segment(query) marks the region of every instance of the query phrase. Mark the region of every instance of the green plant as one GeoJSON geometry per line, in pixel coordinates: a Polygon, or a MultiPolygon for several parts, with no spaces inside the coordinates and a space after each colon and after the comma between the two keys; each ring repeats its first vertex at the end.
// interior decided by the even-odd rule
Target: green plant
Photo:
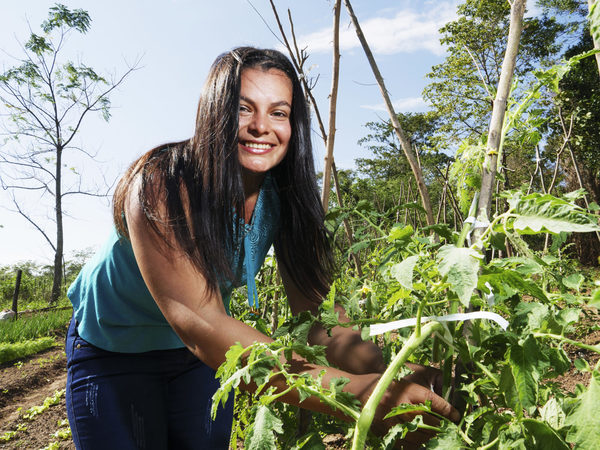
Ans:
{"type": "MultiPolygon", "coordinates": [[[[345,271],[334,284],[318,318],[327,328],[336,325],[362,327],[366,339],[370,324],[393,321],[401,317],[415,317],[415,330],[402,329],[377,337],[390,367],[360,414],[351,398],[343,395],[344,379],[326,388],[319,381],[287,372],[285,353],[294,351],[322,364],[322,350],[305,346],[305,334],[315,318],[305,315],[289,319],[280,328],[275,343],[232,348],[219,372],[223,384],[214,401],[224,398],[241,380],[255,382],[259,387],[252,413],[260,415],[261,422],[248,421],[252,429],[245,437],[248,445],[260,441],[283,446],[289,439],[273,402],[282,395],[266,388],[269,379],[276,374],[285,376],[290,389],[297,389],[302,396],[313,395],[357,420],[353,434],[353,448],[362,448],[365,441],[376,447],[391,447],[396,439],[417,428],[431,427],[419,419],[395,426],[386,437],[365,439],[380,394],[391,380],[404,375],[404,362],[439,363],[447,381],[443,394],[450,399],[453,369],[458,360],[467,372],[456,379],[455,391],[461,394],[465,407],[463,418],[457,425],[444,420],[436,429],[437,437],[428,443],[428,448],[491,448],[552,446],[565,449],[572,443],[587,449],[594,439],[599,439],[597,428],[588,424],[590,404],[597,399],[598,366],[592,367],[583,360],[577,363],[578,369],[592,374],[590,385],[573,393],[564,391],[554,380],[569,369],[572,363],[563,347],[568,344],[593,353],[600,353],[600,346],[584,344],[572,335],[586,305],[595,300],[580,288],[587,283],[585,277],[562,273],[556,261],[532,250],[524,239],[529,235],[598,230],[597,218],[575,204],[576,193],[561,198],[513,191],[504,194],[509,207],[489,224],[476,242],[464,248],[465,238],[472,224],[466,224],[462,234],[453,233],[444,226],[429,227],[423,232],[435,233],[437,238],[414,231],[412,227],[399,225],[386,230],[370,214],[377,214],[364,207],[343,214],[356,214],[372,227],[363,233],[367,258],[362,279],[345,271]],[[507,331],[485,321],[442,323],[429,319],[457,312],[470,306],[503,315],[508,321],[507,331]],[[519,253],[513,257],[484,259],[491,249],[502,247],[508,240],[519,253]],[[332,309],[334,300],[344,306],[353,320],[347,324],[338,324],[332,309]]],[[[428,405],[403,405],[391,414],[429,410],[428,405]]],[[[320,440],[314,429],[292,441],[297,445],[305,439],[320,440]]]]}
{"type": "Polygon", "coordinates": [[[31,355],[52,347],[56,345],[55,339],[48,337],[44,337],[38,339],[25,341],[14,343],[0,343],[0,363],[11,361],[31,355]]]}
{"type": "Polygon", "coordinates": [[[59,334],[64,334],[72,313],[71,309],[59,310],[48,311],[29,316],[20,316],[17,320],[5,321],[0,322],[0,343],[17,343],[21,341],[34,339],[59,334]]]}

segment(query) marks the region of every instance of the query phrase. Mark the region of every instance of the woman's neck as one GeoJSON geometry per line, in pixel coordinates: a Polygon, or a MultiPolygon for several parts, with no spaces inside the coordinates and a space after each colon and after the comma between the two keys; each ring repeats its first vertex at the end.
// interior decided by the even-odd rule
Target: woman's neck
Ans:
{"type": "Polygon", "coordinates": [[[261,186],[266,174],[264,173],[255,173],[244,171],[242,173],[242,180],[244,188],[245,201],[244,205],[245,215],[244,219],[246,223],[250,223],[258,197],[261,186]]]}

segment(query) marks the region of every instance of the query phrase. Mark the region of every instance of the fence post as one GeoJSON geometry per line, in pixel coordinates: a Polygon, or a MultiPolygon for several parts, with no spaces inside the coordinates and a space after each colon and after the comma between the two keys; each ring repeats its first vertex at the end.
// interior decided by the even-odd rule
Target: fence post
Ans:
{"type": "Polygon", "coordinates": [[[18,269],[15,283],[15,287],[13,295],[12,308],[12,310],[15,314],[14,319],[16,320],[18,315],[17,306],[18,299],[21,281],[22,273],[22,269],[18,269]]]}

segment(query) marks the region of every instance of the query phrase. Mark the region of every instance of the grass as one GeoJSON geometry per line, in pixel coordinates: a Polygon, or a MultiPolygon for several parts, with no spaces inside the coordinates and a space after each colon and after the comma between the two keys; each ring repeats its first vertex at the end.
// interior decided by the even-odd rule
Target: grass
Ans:
{"type": "Polygon", "coordinates": [[[58,310],[42,312],[31,316],[20,317],[16,320],[8,320],[0,322],[0,343],[7,344],[36,339],[48,336],[53,336],[57,334],[64,334],[67,325],[72,314],[71,309],[65,310],[58,310]]]}
{"type": "Polygon", "coordinates": [[[53,347],[56,343],[55,339],[50,337],[42,337],[42,338],[14,343],[0,343],[0,364],[11,361],[23,358],[30,355],[35,354],[49,348],[53,347]]]}
{"type": "Polygon", "coordinates": [[[16,320],[10,320],[0,321],[0,363],[4,363],[26,357],[44,350],[56,345],[56,336],[61,336],[65,334],[67,325],[72,314],[71,309],[65,310],[54,310],[42,312],[29,316],[21,316],[16,320]]]}

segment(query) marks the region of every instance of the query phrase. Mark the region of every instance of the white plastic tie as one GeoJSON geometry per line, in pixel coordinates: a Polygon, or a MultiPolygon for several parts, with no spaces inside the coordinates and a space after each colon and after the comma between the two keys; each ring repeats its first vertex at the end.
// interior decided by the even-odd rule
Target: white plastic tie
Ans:
{"type": "MultiPolygon", "coordinates": [[[[509,325],[508,321],[498,314],[484,311],[475,311],[477,312],[463,313],[459,313],[442,316],[437,316],[421,317],[421,324],[431,321],[448,322],[471,320],[476,319],[487,319],[496,322],[505,331],[509,325]]],[[[370,336],[374,336],[398,329],[417,325],[417,318],[410,318],[379,324],[374,324],[370,326],[370,336]]]]}

